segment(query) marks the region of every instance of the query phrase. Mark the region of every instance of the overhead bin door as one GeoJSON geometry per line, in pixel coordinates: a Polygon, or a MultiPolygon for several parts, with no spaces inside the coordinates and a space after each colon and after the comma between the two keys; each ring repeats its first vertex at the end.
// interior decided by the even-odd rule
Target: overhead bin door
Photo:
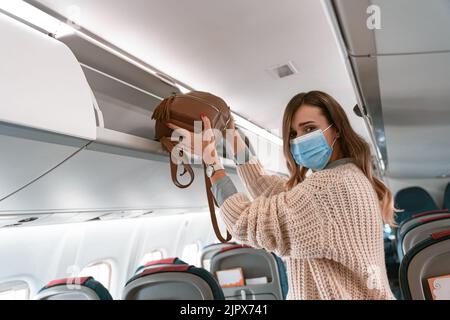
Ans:
{"type": "Polygon", "coordinates": [[[0,14],[1,49],[0,54],[0,189],[0,202],[7,197],[35,180],[64,161],[91,141],[96,139],[96,121],[92,101],[91,91],[79,64],[69,49],[62,43],[36,30],[3,14],[0,14]]]}
{"type": "Polygon", "coordinates": [[[96,140],[96,121],[93,107],[91,91],[79,63],[68,47],[62,43],[19,22],[3,14],[0,14],[0,30],[2,34],[0,56],[0,121],[88,140],[96,140]]]}

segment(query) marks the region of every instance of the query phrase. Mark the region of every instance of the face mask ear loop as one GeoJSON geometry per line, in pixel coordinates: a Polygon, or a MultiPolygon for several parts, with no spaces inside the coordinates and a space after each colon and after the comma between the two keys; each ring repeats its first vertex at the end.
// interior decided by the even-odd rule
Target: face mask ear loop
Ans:
{"type": "Polygon", "coordinates": [[[334,142],[332,144],[331,148],[334,152],[334,147],[338,139],[338,138],[337,136],[334,140],[334,142]]]}
{"type": "MultiPolygon", "coordinates": [[[[338,137],[339,136],[336,136],[332,144],[331,148],[334,152],[334,146],[337,141],[338,137]]],[[[327,128],[322,132],[325,132],[333,126],[333,124],[332,124],[327,128]]]]}

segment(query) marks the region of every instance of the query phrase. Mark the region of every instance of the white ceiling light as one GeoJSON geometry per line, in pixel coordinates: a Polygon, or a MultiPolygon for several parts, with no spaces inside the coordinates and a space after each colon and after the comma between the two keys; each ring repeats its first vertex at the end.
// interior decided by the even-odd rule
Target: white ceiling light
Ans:
{"type": "Polygon", "coordinates": [[[66,35],[71,34],[75,32],[75,30],[67,24],[62,22],[55,18],[49,15],[29,4],[23,1],[19,0],[2,0],[0,3],[0,9],[39,28],[44,30],[47,32],[59,37],[66,35]]]}
{"type": "Polygon", "coordinates": [[[278,145],[282,146],[283,144],[283,140],[273,133],[266,130],[256,125],[242,117],[234,113],[233,112],[233,116],[236,125],[243,128],[248,130],[253,133],[278,145]]]}
{"type": "Polygon", "coordinates": [[[180,91],[184,94],[191,92],[192,90],[189,89],[180,84],[177,83],[176,85],[180,91]]]}

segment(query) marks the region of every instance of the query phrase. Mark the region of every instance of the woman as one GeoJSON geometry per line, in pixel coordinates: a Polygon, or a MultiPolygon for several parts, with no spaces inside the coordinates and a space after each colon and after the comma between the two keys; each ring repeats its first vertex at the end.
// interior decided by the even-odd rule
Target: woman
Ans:
{"type": "MultiPolygon", "coordinates": [[[[394,299],[386,274],[383,240],[383,223],[393,224],[394,207],[391,193],[381,181],[372,175],[369,145],[353,130],[342,107],[328,94],[318,91],[297,94],[287,105],[283,120],[283,136],[284,154],[290,174],[288,179],[278,176],[266,175],[259,161],[255,159],[238,163],[238,174],[251,196],[238,192],[224,170],[214,165],[220,163],[217,152],[207,152],[202,155],[205,163],[213,167],[211,178],[213,192],[220,207],[222,217],[228,229],[235,239],[256,248],[263,248],[284,258],[287,265],[289,288],[288,299],[394,299]],[[307,176],[309,168],[313,172],[307,176]]],[[[233,150],[236,158],[247,158],[249,153],[239,135],[234,133],[233,150]]],[[[210,131],[210,121],[204,117],[204,136],[210,131]]],[[[203,149],[215,146],[215,139],[207,139],[203,149]]],[[[188,141],[194,141],[193,133],[184,132],[188,141]]],[[[172,124],[168,124],[171,129],[180,129],[172,124]]]]}

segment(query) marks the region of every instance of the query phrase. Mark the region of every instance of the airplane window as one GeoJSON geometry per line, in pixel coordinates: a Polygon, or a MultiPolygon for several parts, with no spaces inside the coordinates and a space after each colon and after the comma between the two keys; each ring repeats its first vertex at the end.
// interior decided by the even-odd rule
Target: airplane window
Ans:
{"type": "Polygon", "coordinates": [[[199,247],[198,243],[192,243],[194,244],[189,244],[185,246],[182,253],[182,257],[181,259],[187,263],[193,265],[198,265],[199,257],[199,247]]]}
{"type": "Polygon", "coordinates": [[[204,269],[208,270],[209,272],[210,268],[210,265],[211,259],[206,259],[204,260],[203,261],[203,265],[204,269]]]}
{"type": "Polygon", "coordinates": [[[90,276],[94,277],[94,279],[100,282],[103,286],[109,290],[110,289],[111,273],[111,266],[109,263],[105,262],[98,262],[93,264],[92,264],[82,269],[79,275],[81,277],[85,277],[90,276]]]}
{"type": "Polygon", "coordinates": [[[140,265],[144,265],[146,263],[150,261],[160,260],[164,258],[165,256],[165,252],[162,250],[155,250],[146,254],[145,254],[141,261],[140,265]]]}
{"type": "Polygon", "coordinates": [[[27,283],[23,281],[16,281],[14,282],[10,282],[2,284],[0,284],[0,300],[29,300],[30,296],[30,291],[29,287],[27,283]]]}

